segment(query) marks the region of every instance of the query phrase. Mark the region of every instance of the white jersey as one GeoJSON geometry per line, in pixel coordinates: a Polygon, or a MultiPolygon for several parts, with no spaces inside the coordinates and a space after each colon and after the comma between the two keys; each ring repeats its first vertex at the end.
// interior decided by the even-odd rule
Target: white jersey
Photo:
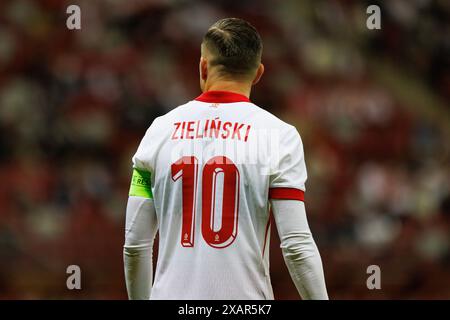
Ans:
{"type": "Polygon", "coordinates": [[[210,91],[154,120],[144,137],[133,159],[134,168],[151,173],[151,185],[159,230],[159,253],[151,299],[274,299],[269,274],[270,198],[303,200],[307,176],[301,139],[296,129],[268,112],[251,103],[246,96],[224,91],[210,91]]]}

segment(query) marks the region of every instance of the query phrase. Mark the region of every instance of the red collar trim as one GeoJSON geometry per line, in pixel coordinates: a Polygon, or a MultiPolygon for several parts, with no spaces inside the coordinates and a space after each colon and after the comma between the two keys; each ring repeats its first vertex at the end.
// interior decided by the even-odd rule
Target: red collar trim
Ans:
{"type": "Polygon", "coordinates": [[[250,102],[249,98],[241,94],[236,93],[227,91],[208,91],[203,93],[194,100],[198,101],[212,103],[223,103],[244,102],[250,102]]]}

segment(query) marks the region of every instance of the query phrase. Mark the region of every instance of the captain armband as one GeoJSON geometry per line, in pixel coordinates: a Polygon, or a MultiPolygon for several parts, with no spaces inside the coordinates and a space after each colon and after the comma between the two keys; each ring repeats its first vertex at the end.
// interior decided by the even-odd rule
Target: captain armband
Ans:
{"type": "Polygon", "coordinates": [[[129,196],[136,196],[151,199],[153,199],[153,196],[151,188],[151,173],[147,171],[141,170],[133,167],[133,173],[129,192],[129,196]]]}

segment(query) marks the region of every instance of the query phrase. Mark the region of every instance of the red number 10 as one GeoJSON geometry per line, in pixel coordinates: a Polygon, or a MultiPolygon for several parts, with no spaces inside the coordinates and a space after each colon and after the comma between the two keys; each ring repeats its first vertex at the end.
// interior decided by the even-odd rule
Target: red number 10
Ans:
{"type": "MultiPolygon", "coordinates": [[[[230,245],[236,239],[239,205],[239,182],[240,178],[238,169],[234,163],[228,158],[224,156],[217,156],[209,160],[204,166],[202,176],[202,235],[207,244],[215,248],[224,248],[230,245]],[[223,174],[222,215],[222,222],[219,230],[214,230],[215,210],[217,179],[218,174],[223,174]]],[[[175,181],[182,177],[182,222],[181,245],[185,247],[194,247],[194,239],[198,170],[198,161],[195,156],[181,158],[171,166],[172,174],[172,179],[175,181]]]]}

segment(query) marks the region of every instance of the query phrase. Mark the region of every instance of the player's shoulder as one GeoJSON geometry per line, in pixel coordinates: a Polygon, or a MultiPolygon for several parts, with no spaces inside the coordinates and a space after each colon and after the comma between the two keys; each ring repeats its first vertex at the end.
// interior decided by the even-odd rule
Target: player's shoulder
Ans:
{"type": "MultiPolygon", "coordinates": [[[[242,108],[240,115],[245,118],[249,119],[255,125],[267,129],[276,129],[285,132],[297,132],[297,129],[291,124],[285,121],[263,108],[251,102],[241,102],[233,104],[237,107],[242,108]]],[[[184,118],[185,114],[191,114],[196,104],[204,104],[201,101],[191,100],[172,109],[165,114],[155,118],[149,129],[149,131],[161,132],[161,129],[168,128],[168,123],[172,123],[176,119],[184,118]]]]}
{"type": "Polygon", "coordinates": [[[148,129],[148,130],[152,130],[161,127],[166,127],[168,122],[169,122],[174,118],[176,118],[181,111],[185,111],[187,106],[193,101],[190,101],[186,103],[178,106],[164,114],[159,116],[155,118],[148,129]]]}
{"type": "Polygon", "coordinates": [[[293,125],[281,119],[277,116],[263,108],[253,103],[251,103],[254,109],[254,114],[255,120],[263,126],[270,128],[279,129],[284,131],[288,131],[297,130],[293,125]]]}

